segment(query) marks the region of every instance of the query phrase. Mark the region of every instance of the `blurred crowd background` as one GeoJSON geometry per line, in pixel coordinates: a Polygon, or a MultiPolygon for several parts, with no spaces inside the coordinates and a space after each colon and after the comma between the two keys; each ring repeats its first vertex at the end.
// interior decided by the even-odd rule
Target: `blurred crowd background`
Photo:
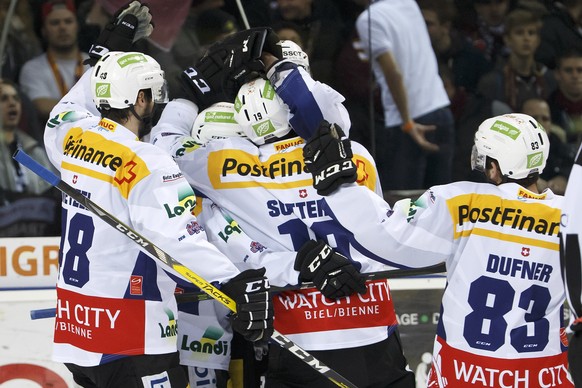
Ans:
{"type": "MultiPolygon", "coordinates": [[[[551,151],[540,185],[562,195],[582,136],[582,0],[417,0],[423,18],[401,18],[387,41],[373,26],[386,11],[388,16],[401,0],[242,0],[244,17],[235,0],[152,0],[148,2],[154,16],[155,31],[140,49],[158,60],[166,72],[171,95],[177,95],[180,86],[176,78],[182,70],[196,63],[209,45],[246,26],[271,26],[281,38],[294,41],[308,54],[312,76],[342,93],[352,121],[350,137],[364,145],[376,159],[385,196],[388,201],[419,192],[433,184],[462,180],[482,180],[470,170],[470,158],[474,132],[482,121],[492,116],[510,112],[528,113],[549,132],[551,151]],[[430,141],[439,145],[438,152],[413,144],[405,148],[402,132],[393,129],[407,126],[410,119],[428,125],[445,122],[451,130],[438,130],[430,141]],[[391,82],[393,76],[401,78],[408,97],[409,121],[394,113],[388,93],[396,93],[391,82]],[[418,31],[418,42],[400,41],[399,28],[418,31]],[[387,66],[377,54],[379,46],[386,47],[397,66],[387,66]],[[424,99],[439,103],[432,109],[416,114],[414,106],[424,99]],[[406,72],[419,65],[423,76],[409,76],[406,72]],[[431,49],[423,49],[422,40],[425,35],[431,49]]],[[[50,167],[43,148],[43,130],[51,109],[84,72],[83,62],[91,45],[116,9],[125,4],[127,0],[0,0],[0,64],[0,236],[55,236],[60,234],[60,195],[11,159],[15,148],[21,148],[50,167]]]]}

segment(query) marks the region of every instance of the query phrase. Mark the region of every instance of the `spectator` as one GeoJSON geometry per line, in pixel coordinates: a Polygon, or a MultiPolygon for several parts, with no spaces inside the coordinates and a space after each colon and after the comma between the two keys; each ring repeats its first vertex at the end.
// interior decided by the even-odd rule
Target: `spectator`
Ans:
{"type": "Polygon", "coordinates": [[[478,92],[489,98],[506,103],[514,111],[519,111],[524,101],[529,98],[534,97],[547,98],[556,87],[556,83],[552,73],[542,64],[535,61],[534,55],[540,41],[539,33],[541,25],[541,21],[538,15],[526,10],[518,9],[509,13],[505,20],[504,40],[509,50],[509,56],[503,65],[483,76],[478,85],[478,92]]]}
{"type": "Polygon", "coordinates": [[[582,140],[582,52],[574,49],[565,53],[557,58],[554,74],[557,82],[557,88],[548,99],[552,116],[552,121],[566,131],[567,138],[567,142],[571,144],[577,149],[582,140]]]}
{"type": "Polygon", "coordinates": [[[454,13],[454,9],[448,0],[420,0],[419,5],[426,23],[432,46],[439,64],[449,67],[454,75],[456,87],[463,88],[469,92],[474,92],[477,86],[479,80],[483,74],[490,70],[491,66],[482,53],[472,46],[468,40],[453,28],[454,13]]]}
{"type": "Polygon", "coordinates": [[[463,32],[470,40],[475,48],[479,50],[485,57],[492,67],[496,67],[499,60],[507,57],[507,50],[503,38],[505,17],[512,8],[512,0],[473,0],[472,5],[475,15],[474,23],[466,26],[463,32]]]}
{"type": "Polygon", "coordinates": [[[350,115],[352,125],[350,129],[350,139],[364,145],[374,157],[376,153],[375,130],[383,126],[384,117],[378,89],[371,75],[370,63],[366,60],[361,39],[359,38],[355,22],[357,18],[366,8],[368,4],[368,0],[348,0],[355,14],[353,20],[348,20],[351,30],[348,37],[342,46],[334,65],[334,81],[335,87],[346,99],[344,104],[350,115]]]}
{"type": "MultiPolygon", "coordinates": [[[[28,1],[17,2],[15,12],[9,22],[6,19],[11,0],[0,0],[0,26],[4,26],[8,23],[8,33],[5,47],[4,48],[4,58],[0,58],[0,78],[17,84],[21,69],[25,62],[37,55],[41,53],[41,48],[40,43],[33,29],[32,14],[31,6],[28,1]]],[[[36,116],[34,106],[26,94],[19,93],[20,101],[23,110],[29,114],[20,115],[19,129],[31,136],[42,145],[42,128],[36,116]]]]}
{"type": "MultiPolygon", "coordinates": [[[[18,82],[19,75],[22,67],[26,61],[41,53],[41,48],[40,43],[33,29],[32,13],[30,5],[28,1],[19,1],[9,22],[9,26],[6,44],[4,48],[4,58],[0,59],[0,63],[2,64],[0,77],[14,82],[18,82]]],[[[11,0],[0,0],[0,25],[5,26],[7,22],[6,18],[11,0]]]]}
{"type": "Polygon", "coordinates": [[[46,45],[46,52],[26,62],[23,67],[19,78],[19,82],[24,92],[33,102],[37,110],[40,122],[46,122],[53,107],[62,98],[88,67],[84,66],[83,61],[89,56],[79,50],[77,41],[78,25],[75,6],[73,0],[48,0],[42,4],[41,12],[42,26],[41,32],[46,45]]]}
{"type": "Polygon", "coordinates": [[[333,75],[332,68],[346,35],[345,28],[338,9],[332,0],[278,0],[271,19],[273,24],[281,21],[294,22],[299,28],[303,48],[310,59],[311,70],[313,77],[319,81],[333,86],[333,75]]]}
{"type": "Polygon", "coordinates": [[[220,9],[224,6],[224,0],[193,0],[191,6],[183,26],[178,34],[169,54],[163,53],[153,53],[154,57],[163,58],[162,65],[166,72],[171,96],[181,95],[182,91],[179,81],[181,71],[197,61],[202,57],[210,44],[231,33],[237,31],[239,27],[233,16],[220,9]]]}
{"type": "Polygon", "coordinates": [[[453,162],[453,181],[459,181],[466,180],[476,182],[484,182],[485,180],[481,174],[472,170],[470,165],[472,144],[474,143],[474,137],[475,131],[479,124],[489,117],[497,116],[502,114],[511,113],[511,109],[507,105],[497,101],[493,101],[479,94],[468,93],[465,89],[456,87],[452,71],[448,67],[440,65],[439,68],[439,74],[443,80],[444,85],[451,103],[451,108],[455,121],[455,148],[453,162]]]}
{"type": "Polygon", "coordinates": [[[0,237],[16,237],[55,236],[60,233],[60,193],[45,181],[15,161],[12,156],[17,149],[23,150],[47,168],[51,166],[45,151],[39,142],[20,129],[19,124],[22,113],[21,95],[13,81],[0,79],[0,237]]]}
{"type": "Polygon", "coordinates": [[[196,35],[197,35],[203,50],[204,51],[212,44],[239,30],[235,17],[228,13],[220,9],[212,9],[212,8],[200,13],[197,21],[194,26],[196,35]]]}
{"type": "Polygon", "coordinates": [[[358,17],[356,24],[363,50],[372,49],[368,53],[377,82],[381,90],[386,128],[376,131],[376,156],[383,189],[422,189],[434,184],[446,183],[451,181],[454,140],[454,126],[452,114],[449,108],[450,103],[442,82],[438,75],[438,67],[424,20],[418,6],[414,0],[382,0],[374,3],[358,17]],[[433,131],[425,137],[426,132],[433,131]]]}
{"type": "Polygon", "coordinates": [[[551,69],[555,69],[557,59],[567,52],[573,49],[582,51],[582,0],[561,0],[559,1],[554,1],[549,14],[544,17],[541,32],[541,40],[540,45],[536,53],[536,59],[551,69]]]}
{"type": "MultiPolygon", "coordinates": [[[[32,17],[32,12],[31,7],[28,1],[21,1],[16,4],[15,12],[8,24],[8,33],[5,47],[4,48],[4,58],[0,58],[1,70],[0,79],[9,80],[16,84],[18,83],[19,76],[21,69],[25,62],[31,59],[42,52],[39,40],[34,31],[32,17]]],[[[27,134],[31,136],[42,145],[43,134],[42,133],[43,127],[38,121],[35,108],[26,94],[19,93],[22,106],[22,110],[30,114],[21,115],[20,122],[17,127],[27,134]]],[[[0,26],[5,26],[7,22],[6,18],[11,0],[0,0],[0,26]]]]}
{"type": "MultiPolygon", "coordinates": [[[[246,0],[239,3],[244,7],[244,11],[250,27],[268,26],[271,22],[270,13],[270,5],[268,0],[246,0]]],[[[239,5],[237,0],[223,0],[224,5],[221,9],[236,17],[238,26],[245,26],[244,20],[239,9],[239,5]]]]}
{"type": "Polygon", "coordinates": [[[295,23],[291,22],[283,21],[272,23],[271,27],[273,30],[281,40],[287,40],[291,41],[295,43],[301,47],[304,52],[305,50],[304,43],[301,36],[299,27],[295,23]]]}
{"type": "Polygon", "coordinates": [[[522,108],[522,113],[526,114],[534,118],[543,126],[547,133],[550,141],[550,149],[546,166],[538,181],[538,188],[541,193],[548,186],[555,194],[564,195],[568,179],[574,160],[576,149],[573,145],[567,143],[566,134],[564,130],[552,122],[549,106],[545,100],[538,98],[532,98],[525,101],[522,108]]]}
{"type": "Polygon", "coordinates": [[[180,71],[198,60],[203,55],[205,50],[196,31],[199,15],[210,10],[217,10],[224,5],[224,1],[210,0],[193,0],[191,7],[183,27],[177,37],[171,51],[177,67],[180,71]]]}
{"type": "Polygon", "coordinates": [[[22,167],[19,163],[12,159],[12,156],[17,149],[21,149],[45,166],[50,166],[47,156],[41,144],[18,128],[22,112],[22,107],[20,94],[15,84],[8,80],[0,80],[0,102],[1,106],[0,117],[0,124],[2,139],[0,143],[2,150],[0,153],[2,160],[0,166],[0,186],[5,195],[9,195],[9,193],[21,193],[40,194],[48,190],[51,186],[38,176],[27,169],[22,167]]]}

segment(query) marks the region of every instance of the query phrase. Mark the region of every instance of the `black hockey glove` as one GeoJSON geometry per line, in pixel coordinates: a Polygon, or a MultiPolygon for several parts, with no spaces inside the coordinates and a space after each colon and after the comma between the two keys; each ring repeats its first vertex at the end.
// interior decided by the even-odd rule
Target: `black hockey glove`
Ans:
{"type": "Polygon", "coordinates": [[[194,66],[187,69],[182,72],[180,77],[183,92],[186,93],[184,97],[194,102],[198,106],[199,112],[217,102],[234,102],[234,98],[228,98],[223,90],[223,84],[225,80],[224,65],[221,59],[214,56],[204,56],[194,66]]]}
{"type": "Polygon", "coordinates": [[[264,64],[261,59],[262,51],[266,51],[278,58],[282,58],[282,48],[279,37],[274,33],[272,29],[263,27],[249,29],[230,35],[221,41],[214,44],[208,49],[208,55],[220,58],[224,58],[225,68],[225,80],[223,84],[224,91],[227,96],[233,100],[242,85],[265,74],[264,64]]]}
{"type": "Polygon", "coordinates": [[[270,287],[268,280],[265,276],[265,268],[260,269],[246,270],[224,284],[220,289],[237,303],[237,313],[231,314],[230,319],[233,329],[239,333],[247,340],[253,342],[259,340],[267,340],[273,333],[273,305],[268,291],[270,287]]]}
{"type": "Polygon", "coordinates": [[[300,281],[312,281],[320,292],[326,297],[330,299],[335,299],[351,295],[356,292],[364,295],[367,291],[365,280],[350,260],[344,256],[336,252],[328,245],[322,241],[316,241],[310,240],[302,246],[297,254],[294,266],[294,269],[300,272],[300,281]]]}
{"type": "Polygon", "coordinates": [[[240,88],[244,84],[265,74],[264,65],[260,58],[263,50],[278,53],[281,58],[282,52],[278,36],[269,28],[260,27],[241,31],[231,35],[209,47],[204,56],[193,66],[183,72],[181,76],[183,88],[186,93],[186,97],[196,103],[201,110],[217,102],[233,102],[240,88]]]}
{"type": "Polygon", "coordinates": [[[88,64],[92,66],[104,55],[110,51],[131,51],[132,44],[141,39],[148,37],[153,31],[152,15],[147,5],[145,5],[138,1],[133,1],[124,7],[118,10],[112,18],[110,22],[104,27],[96,41],[89,50],[89,59],[85,60],[83,64],[88,64]]]}
{"type": "Polygon", "coordinates": [[[307,142],[303,149],[303,155],[306,168],[313,176],[313,185],[319,195],[325,196],[330,194],[338,188],[341,184],[355,182],[357,178],[357,169],[352,160],[351,142],[345,135],[343,131],[338,125],[330,124],[323,119],[317,131],[307,142]]]}

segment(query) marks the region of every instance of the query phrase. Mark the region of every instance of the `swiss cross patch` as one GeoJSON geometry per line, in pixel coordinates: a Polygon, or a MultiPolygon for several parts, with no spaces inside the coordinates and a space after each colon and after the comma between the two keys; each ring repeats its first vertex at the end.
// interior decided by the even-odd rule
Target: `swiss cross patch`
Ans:
{"type": "Polygon", "coordinates": [[[306,198],[307,196],[307,190],[305,189],[301,189],[300,188],[299,193],[300,198],[306,198]]]}
{"type": "Polygon", "coordinates": [[[525,257],[529,256],[530,252],[530,248],[526,247],[522,247],[521,254],[521,255],[525,257]]]}

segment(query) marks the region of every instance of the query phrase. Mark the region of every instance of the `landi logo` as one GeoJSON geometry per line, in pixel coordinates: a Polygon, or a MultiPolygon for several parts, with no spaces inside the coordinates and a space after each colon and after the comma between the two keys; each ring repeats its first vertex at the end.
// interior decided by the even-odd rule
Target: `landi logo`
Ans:
{"type": "Polygon", "coordinates": [[[504,122],[498,120],[491,126],[491,130],[492,130],[507,136],[513,139],[514,141],[520,135],[521,131],[513,126],[504,122]]]}
{"type": "Polygon", "coordinates": [[[256,124],[252,126],[257,136],[264,136],[275,131],[275,129],[270,120],[268,120],[261,123],[256,124]]]}
{"type": "Polygon", "coordinates": [[[177,323],[175,318],[173,312],[168,309],[164,309],[168,317],[168,321],[167,324],[163,325],[162,323],[158,322],[158,324],[160,332],[160,338],[164,338],[173,337],[177,336],[177,323]]]}
{"type": "Polygon", "coordinates": [[[528,155],[527,158],[527,168],[532,168],[537,167],[542,165],[543,159],[543,152],[536,152],[536,153],[528,155]]]}
{"type": "Polygon", "coordinates": [[[196,199],[193,192],[191,191],[179,193],[178,197],[179,201],[177,205],[173,205],[163,204],[164,208],[166,211],[168,218],[173,218],[181,215],[186,212],[191,213],[196,205],[196,199]]]}
{"type": "Polygon", "coordinates": [[[103,98],[107,97],[111,97],[110,87],[110,83],[97,83],[95,87],[95,93],[97,97],[101,97],[103,98]]]}

